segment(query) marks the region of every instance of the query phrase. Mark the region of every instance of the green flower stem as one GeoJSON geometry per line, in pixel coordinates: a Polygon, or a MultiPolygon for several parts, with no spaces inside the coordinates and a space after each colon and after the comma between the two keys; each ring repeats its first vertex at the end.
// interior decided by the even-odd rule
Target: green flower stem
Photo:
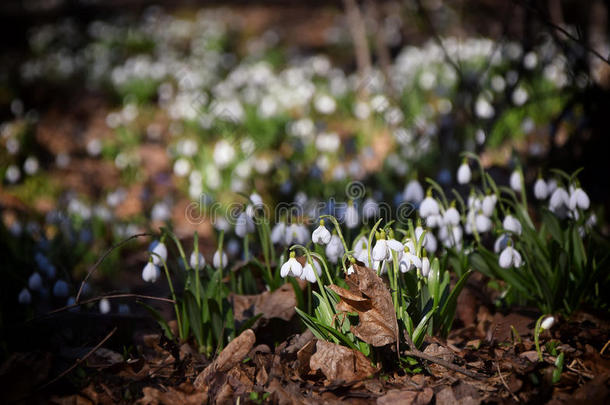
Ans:
{"type": "Polygon", "coordinates": [[[166,262],[163,258],[158,255],[156,255],[162,262],[165,273],[168,283],[172,297],[175,303],[173,304],[176,315],[180,339],[183,340],[184,338],[184,334],[182,329],[182,325],[180,311],[178,307],[178,302],[173,285],[166,262]]]}
{"type": "Polygon", "coordinates": [[[196,267],[195,271],[196,277],[196,298],[198,305],[199,307],[201,303],[200,294],[200,283],[199,272],[200,262],[199,264],[200,259],[198,245],[198,234],[196,231],[194,234],[194,252],[196,259],[196,267]]]}
{"type": "Polygon", "coordinates": [[[348,247],[344,238],[340,227],[335,217],[327,214],[325,215],[320,216],[320,219],[329,218],[335,227],[343,245],[346,252],[347,252],[349,251],[348,247]]]}
{"type": "Polygon", "coordinates": [[[538,319],[535,325],[534,335],[535,341],[536,353],[537,351],[539,361],[542,362],[543,360],[543,355],[540,346],[539,342],[539,338],[541,331],[541,325],[543,318],[544,320],[545,315],[541,315],[538,319]]]}

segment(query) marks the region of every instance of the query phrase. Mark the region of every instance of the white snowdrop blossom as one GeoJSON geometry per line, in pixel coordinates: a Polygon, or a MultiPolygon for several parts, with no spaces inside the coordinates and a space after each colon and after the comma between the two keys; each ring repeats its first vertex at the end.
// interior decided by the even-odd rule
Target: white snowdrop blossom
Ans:
{"type": "Polygon", "coordinates": [[[494,252],[497,254],[501,252],[508,244],[510,239],[508,234],[504,233],[505,234],[502,234],[495,240],[494,245],[494,252]]]}
{"type": "Polygon", "coordinates": [[[246,234],[253,233],[255,230],[255,225],[253,220],[251,216],[245,211],[239,214],[236,220],[235,229],[235,233],[241,238],[245,237],[246,234]]]}
{"type": "Polygon", "coordinates": [[[331,234],[325,226],[324,220],[320,220],[319,225],[313,232],[311,236],[313,243],[322,245],[326,245],[330,242],[331,238],[331,234]]]}
{"type": "Polygon", "coordinates": [[[341,240],[338,235],[334,234],[331,237],[329,242],[326,247],[325,252],[326,256],[331,263],[336,264],[341,257],[343,256],[344,252],[344,248],[341,240]]]}
{"type": "Polygon", "coordinates": [[[156,242],[158,243],[153,242],[153,247],[151,251],[152,260],[155,265],[160,266],[161,264],[167,260],[167,248],[163,242],[156,242]]]}
{"type": "Polygon", "coordinates": [[[236,154],[234,147],[226,140],[223,139],[217,142],[214,148],[213,155],[213,159],[216,165],[221,169],[225,168],[231,164],[235,158],[236,154]]]}
{"type": "Polygon", "coordinates": [[[309,281],[311,283],[315,283],[317,280],[315,272],[319,276],[317,277],[321,276],[322,272],[320,264],[314,258],[313,262],[313,266],[308,262],[303,266],[301,276],[300,274],[300,279],[309,281]]]}
{"type": "Polygon", "coordinates": [[[555,319],[553,316],[548,316],[541,321],[540,328],[543,330],[548,330],[554,325],[555,319]]]}
{"type": "Polygon", "coordinates": [[[349,228],[352,229],[356,227],[359,223],[359,216],[357,211],[352,202],[350,201],[347,208],[346,209],[344,216],[345,225],[349,228]]]}
{"type": "Polygon", "coordinates": [[[552,193],[549,202],[549,208],[552,212],[557,213],[563,208],[569,207],[570,197],[567,191],[562,187],[557,187],[552,193]]]}
{"type": "Polygon", "coordinates": [[[495,205],[497,201],[497,197],[495,194],[491,194],[484,197],[481,204],[481,209],[484,215],[488,217],[492,216],[495,209],[495,205]]]}
{"type": "Polygon", "coordinates": [[[411,180],[407,185],[403,193],[403,197],[405,201],[417,203],[421,202],[424,198],[424,192],[423,188],[420,183],[416,180],[411,180]]]}
{"type": "Polygon", "coordinates": [[[32,299],[30,291],[26,288],[23,288],[18,295],[18,302],[25,305],[30,304],[32,299]]]}
{"type": "Polygon", "coordinates": [[[457,174],[457,180],[459,184],[467,184],[470,182],[471,178],[472,175],[471,170],[467,162],[465,160],[460,166],[458,169],[457,174]]]}
{"type": "Polygon", "coordinates": [[[543,200],[547,198],[549,193],[548,187],[546,182],[542,178],[538,178],[534,185],[534,194],[535,198],[539,200],[543,200]]]}
{"type": "Polygon", "coordinates": [[[281,277],[284,278],[290,275],[294,277],[300,277],[303,271],[302,265],[296,260],[295,256],[295,252],[290,252],[289,259],[282,266],[280,272],[281,277]]]}
{"type": "Polygon", "coordinates": [[[451,207],[447,209],[443,215],[443,221],[445,225],[451,225],[455,226],[459,224],[460,220],[460,216],[458,210],[453,206],[451,206],[451,207]]]}
{"type": "Polygon", "coordinates": [[[203,254],[199,252],[198,255],[193,251],[190,256],[189,263],[191,268],[200,270],[204,268],[206,263],[203,254]]]}
{"type": "Polygon", "coordinates": [[[475,220],[475,225],[478,233],[484,233],[490,231],[492,227],[492,222],[489,217],[483,214],[484,213],[480,213],[476,215],[475,220]]]}
{"type": "Polygon", "coordinates": [[[376,200],[371,197],[368,197],[364,202],[362,208],[363,217],[366,219],[374,218],[378,216],[379,214],[379,205],[376,200]]]}
{"type": "Polygon", "coordinates": [[[160,269],[159,267],[155,265],[152,261],[149,261],[144,267],[142,273],[142,277],[143,281],[153,283],[159,278],[161,274],[160,269]]]}
{"type": "Polygon", "coordinates": [[[387,241],[385,240],[385,236],[381,236],[377,240],[373,248],[371,256],[374,261],[380,261],[388,259],[389,252],[388,250],[387,241]]]}
{"type": "Polygon", "coordinates": [[[214,254],[213,259],[213,266],[217,269],[221,268],[224,269],[228,264],[228,259],[227,255],[223,250],[222,254],[218,249],[214,254]]]}
{"type": "Polygon", "coordinates": [[[69,293],[69,287],[67,283],[63,280],[59,280],[54,284],[53,291],[53,295],[56,297],[67,297],[69,293]]]}
{"type": "Polygon", "coordinates": [[[500,254],[498,262],[501,268],[505,268],[516,267],[520,267],[522,263],[522,259],[520,253],[509,244],[500,254]]]}
{"type": "Polygon", "coordinates": [[[569,208],[572,210],[578,209],[587,210],[590,206],[590,200],[587,194],[583,189],[579,187],[571,191],[569,201],[569,208]]]}
{"type": "Polygon", "coordinates": [[[111,305],[109,300],[105,298],[99,301],[99,310],[101,314],[108,314],[111,310],[111,305]]]}
{"type": "Polygon", "coordinates": [[[424,256],[421,261],[422,261],[421,268],[421,272],[423,277],[427,278],[429,276],[430,270],[430,262],[428,258],[424,256]]]}
{"type": "Polygon", "coordinates": [[[420,216],[425,219],[433,215],[439,215],[439,205],[437,201],[429,194],[421,203],[419,209],[420,216]]]}
{"type": "Polygon", "coordinates": [[[409,271],[414,268],[422,268],[422,262],[420,258],[410,252],[409,248],[405,247],[404,251],[399,263],[399,268],[402,273],[405,273],[409,271]]]}
{"type": "Polygon", "coordinates": [[[521,174],[519,170],[514,170],[511,174],[509,181],[510,185],[511,188],[516,192],[520,192],[522,189],[522,179],[521,174]]]}
{"type": "Polygon", "coordinates": [[[287,228],[285,222],[281,221],[277,223],[276,224],[271,231],[270,237],[272,242],[272,243],[276,245],[285,240],[286,228],[287,228]]]}
{"type": "Polygon", "coordinates": [[[506,230],[518,235],[521,235],[522,231],[522,226],[518,219],[513,216],[509,214],[504,218],[503,223],[503,228],[506,230]]]}
{"type": "Polygon", "coordinates": [[[28,282],[28,286],[30,290],[35,291],[39,291],[42,287],[42,279],[39,273],[35,272],[29,277],[28,282]]]}

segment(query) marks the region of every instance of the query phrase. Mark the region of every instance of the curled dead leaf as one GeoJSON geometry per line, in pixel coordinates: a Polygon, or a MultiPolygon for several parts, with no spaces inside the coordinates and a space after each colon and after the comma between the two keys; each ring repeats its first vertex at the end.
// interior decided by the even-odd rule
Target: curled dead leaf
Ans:
{"type": "Polygon", "coordinates": [[[368,358],[358,351],[326,341],[318,340],[316,344],[316,351],[310,358],[309,365],[312,370],[320,370],[331,383],[342,382],[351,382],[365,379],[379,370],[372,366],[368,358]]]}
{"type": "Polygon", "coordinates": [[[347,290],[335,285],[329,286],[341,299],[337,307],[338,311],[358,313],[359,318],[359,324],[351,327],[352,332],[360,339],[374,346],[384,346],[398,341],[398,324],[390,292],[380,277],[370,268],[354,264],[353,267],[355,272],[347,277],[347,282],[351,289],[347,290]]]}

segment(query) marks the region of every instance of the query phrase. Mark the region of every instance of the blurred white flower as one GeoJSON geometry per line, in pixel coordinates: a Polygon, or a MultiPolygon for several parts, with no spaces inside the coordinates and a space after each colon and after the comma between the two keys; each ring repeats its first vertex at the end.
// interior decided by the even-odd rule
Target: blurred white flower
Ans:
{"type": "Polygon", "coordinates": [[[143,281],[148,282],[154,283],[160,277],[161,273],[159,267],[156,266],[152,261],[148,261],[146,265],[144,267],[142,273],[142,277],[143,281]]]}
{"type": "Polygon", "coordinates": [[[424,192],[423,188],[420,183],[416,180],[411,180],[406,186],[403,195],[404,200],[407,201],[417,203],[421,202],[424,198],[424,192]]]}
{"type": "Polygon", "coordinates": [[[475,225],[478,233],[484,233],[490,231],[492,227],[492,222],[489,217],[483,214],[484,213],[480,213],[476,215],[475,220],[475,225]]]}
{"type": "Polygon", "coordinates": [[[317,111],[323,114],[332,114],[336,109],[336,101],[331,97],[325,94],[323,94],[316,97],[314,101],[314,106],[317,111]]]}
{"type": "Polygon", "coordinates": [[[33,156],[30,156],[25,160],[24,165],[24,170],[28,175],[32,175],[36,173],[38,171],[39,167],[39,163],[37,158],[33,156]]]}
{"type": "Polygon", "coordinates": [[[471,178],[472,175],[471,170],[467,162],[465,160],[460,166],[458,169],[457,175],[457,179],[459,184],[466,184],[470,182],[471,178]]]}
{"type": "Polygon", "coordinates": [[[175,175],[179,177],[184,177],[188,175],[190,171],[191,167],[191,165],[189,161],[185,158],[180,158],[174,163],[173,170],[175,175]]]}
{"type": "Polygon", "coordinates": [[[109,300],[105,298],[103,298],[99,303],[99,310],[101,314],[108,314],[111,310],[111,305],[109,300]]]}
{"type": "Polygon", "coordinates": [[[541,323],[540,326],[542,330],[548,330],[553,326],[555,322],[555,318],[553,316],[549,316],[545,318],[544,318],[541,323]]]}
{"type": "Polygon", "coordinates": [[[344,253],[344,248],[341,240],[337,234],[332,234],[329,243],[327,244],[325,252],[327,258],[331,263],[336,264],[341,257],[344,253]]]}
{"type": "Polygon", "coordinates": [[[153,245],[151,251],[152,260],[154,264],[158,266],[162,265],[163,262],[166,262],[168,251],[167,253],[167,248],[164,243],[160,242],[153,242],[153,245]]]}
{"type": "Polygon", "coordinates": [[[516,192],[520,192],[522,189],[522,181],[521,174],[519,170],[514,170],[511,174],[509,181],[510,185],[511,188],[516,192]]]}
{"type": "Polygon", "coordinates": [[[368,197],[364,202],[362,208],[363,217],[366,219],[375,218],[379,215],[379,205],[376,200],[371,197],[368,197]]]}
{"type": "MultiPolygon", "coordinates": [[[[443,215],[443,221],[445,225],[458,225],[460,221],[460,215],[457,209],[453,206],[451,206],[451,207],[447,209],[443,215]]],[[[428,226],[430,226],[429,223],[428,226]]]]}
{"type": "Polygon", "coordinates": [[[273,244],[277,244],[284,241],[285,237],[286,230],[286,226],[285,222],[281,221],[275,225],[271,231],[271,233],[270,237],[273,244]]]}
{"type": "Polygon", "coordinates": [[[348,205],[344,214],[344,218],[345,224],[348,228],[352,229],[356,227],[358,225],[359,221],[359,217],[358,213],[351,200],[348,204],[348,205]]]}
{"type": "Polygon", "coordinates": [[[191,268],[200,270],[204,268],[206,263],[203,254],[199,252],[197,256],[194,251],[193,251],[190,256],[189,263],[191,268]]]}
{"type": "Polygon", "coordinates": [[[301,276],[300,274],[300,279],[309,281],[311,283],[315,283],[317,280],[315,272],[318,276],[318,277],[322,275],[321,267],[317,260],[312,259],[314,265],[313,266],[308,262],[303,266],[301,276]]]}
{"type": "Polygon", "coordinates": [[[23,288],[18,295],[18,301],[21,305],[22,304],[26,305],[31,303],[31,294],[27,288],[23,288]]]}
{"type": "Polygon", "coordinates": [[[6,180],[10,183],[15,183],[20,180],[21,174],[21,173],[19,169],[16,165],[9,165],[6,170],[5,175],[6,180]]]}
{"type": "Polygon", "coordinates": [[[434,198],[429,195],[421,203],[419,209],[419,213],[422,218],[426,218],[433,215],[439,215],[439,204],[434,198]]]}
{"type": "Polygon", "coordinates": [[[552,193],[549,202],[549,208],[552,212],[557,213],[563,208],[568,208],[570,201],[570,197],[567,191],[562,187],[557,187],[552,193]]]}
{"type": "Polygon", "coordinates": [[[213,159],[218,168],[222,169],[228,166],[232,163],[236,156],[235,150],[231,144],[227,140],[222,139],[216,143],[213,153],[213,159]]]}
{"type": "Polygon", "coordinates": [[[583,189],[579,187],[570,192],[569,207],[572,211],[578,208],[583,210],[587,210],[590,206],[590,200],[587,194],[583,189]]]}
{"type": "Polygon", "coordinates": [[[505,268],[516,267],[520,267],[522,263],[522,259],[520,253],[509,244],[500,254],[499,258],[499,262],[500,267],[505,268]]]}
{"type": "Polygon", "coordinates": [[[221,256],[221,252],[218,250],[214,253],[213,260],[213,266],[217,269],[221,268],[224,269],[228,264],[228,259],[227,254],[223,251],[221,256]]]}
{"type": "Polygon", "coordinates": [[[69,287],[67,283],[63,280],[57,280],[53,288],[53,295],[56,297],[67,297],[69,293],[69,287]]]}
{"type": "Polygon", "coordinates": [[[548,187],[546,182],[542,178],[538,178],[534,185],[534,194],[535,198],[539,200],[543,200],[547,198],[549,193],[548,187]]]}
{"type": "Polygon", "coordinates": [[[509,214],[504,218],[503,223],[503,227],[504,229],[513,233],[517,235],[521,235],[522,231],[522,226],[518,219],[513,216],[509,214]]]}

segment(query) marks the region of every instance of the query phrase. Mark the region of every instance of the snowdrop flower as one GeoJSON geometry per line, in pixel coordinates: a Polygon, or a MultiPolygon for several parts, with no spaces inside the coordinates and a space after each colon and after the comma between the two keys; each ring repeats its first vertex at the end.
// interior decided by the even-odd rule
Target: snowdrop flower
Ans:
{"type": "Polygon", "coordinates": [[[425,220],[426,225],[431,228],[434,228],[439,227],[443,225],[443,216],[439,214],[437,215],[432,215],[428,216],[425,220]]]}
{"type": "Polygon", "coordinates": [[[548,187],[546,182],[541,178],[539,177],[535,183],[534,186],[534,194],[535,198],[539,200],[543,200],[547,198],[549,193],[548,187]]]}
{"type": "Polygon", "coordinates": [[[392,260],[392,251],[397,252],[397,256],[399,260],[404,250],[404,245],[399,241],[393,238],[392,233],[392,231],[390,231],[390,237],[387,241],[388,254],[389,260],[392,260]]]}
{"type": "Polygon", "coordinates": [[[555,319],[553,316],[548,316],[541,321],[540,328],[543,330],[547,330],[551,328],[554,325],[555,319]]]}
{"type": "Polygon", "coordinates": [[[399,268],[402,273],[405,273],[409,271],[414,268],[422,268],[422,263],[421,259],[414,254],[411,253],[410,247],[405,246],[401,259],[399,263],[399,268]]]}
{"type": "Polygon", "coordinates": [[[161,273],[159,267],[155,265],[152,261],[149,261],[144,267],[142,273],[142,277],[143,281],[153,283],[160,277],[161,273]]]}
{"type": "Polygon", "coordinates": [[[463,232],[461,226],[457,226],[449,225],[450,226],[445,226],[440,229],[439,236],[443,243],[447,247],[460,247],[462,242],[463,232]]]}
{"type": "Polygon", "coordinates": [[[331,238],[331,234],[325,226],[326,225],[323,219],[319,221],[319,225],[313,232],[311,236],[313,243],[322,245],[326,245],[330,242],[331,238]]]}
{"type": "Polygon", "coordinates": [[[164,243],[159,241],[155,241],[151,243],[150,250],[152,258],[153,263],[158,266],[167,260],[167,253],[168,255],[167,249],[164,243]]]}
{"type": "Polygon", "coordinates": [[[235,226],[235,232],[240,238],[244,238],[246,234],[254,232],[255,228],[254,222],[251,216],[245,211],[238,215],[235,226]]]}
{"type": "Polygon", "coordinates": [[[281,221],[275,225],[271,231],[270,237],[273,244],[277,244],[284,240],[285,240],[286,226],[285,222],[281,221]]]}
{"type": "Polygon", "coordinates": [[[508,234],[504,233],[499,236],[494,243],[494,251],[497,255],[498,254],[508,245],[510,239],[508,234]]]}
{"type": "Polygon", "coordinates": [[[224,269],[228,264],[228,259],[227,255],[223,250],[222,254],[218,249],[214,254],[213,259],[213,266],[217,269],[221,268],[224,269]]]}
{"type": "Polygon", "coordinates": [[[344,248],[342,243],[338,235],[333,234],[330,239],[329,243],[327,244],[325,252],[326,256],[331,263],[336,264],[341,257],[344,253],[344,248]]]}
{"type": "Polygon", "coordinates": [[[563,208],[569,207],[570,200],[570,196],[569,196],[567,191],[562,187],[557,187],[552,193],[549,202],[549,208],[552,212],[557,213],[563,208]]]}
{"type": "Polygon", "coordinates": [[[348,206],[346,209],[344,216],[344,220],[347,227],[347,228],[351,229],[355,228],[358,224],[359,222],[359,218],[358,213],[351,200],[348,202],[348,206]]]}
{"type": "Polygon", "coordinates": [[[292,223],[287,229],[285,236],[285,245],[287,246],[296,243],[303,245],[306,244],[310,236],[308,229],[304,225],[300,224],[296,224],[292,223]]]}
{"type": "Polygon", "coordinates": [[[522,226],[518,219],[513,216],[509,214],[504,218],[503,223],[503,228],[506,230],[518,235],[521,235],[522,231],[522,226]]]}
{"type": "Polygon", "coordinates": [[[18,296],[18,302],[21,304],[29,304],[31,301],[31,294],[27,288],[23,288],[20,292],[18,296]]]}
{"type": "Polygon", "coordinates": [[[429,257],[424,256],[421,260],[422,261],[421,268],[421,272],[423,277],[427,278],[430,272],[430,262],[428,258],[429,257]]]}
{"type": "Polygon", "coordinates": [[[509,180],[510,186],[515,192],[520,192],[522,189],[522,179],[520,171],[517,169],[512,172],[509,180]]]}
{"type": "Polygon", "coordinates": [[[302,265],[296,260],[295,256],[295,252],[290,252],[289,259],[282,266],[280,272],[281,277],[284,278],[291,274],[294,277],[300,277],[303,271],[302,265]]]}
{"type": "Polygon", "coordinates": [[[233,161],[236,155],[235,149],[233,147],[229,142],[223,139],[217,142],[214,148],[213,155],[213,159],[217,166],[222,169],[230,165],[233,161]]]}
{"type": "Polygon", "coordinates": [[[509,242],[508,246],[500,253],[498,264],[499,263],[500,267],[505,268],[516,267],[520,267],[522,263],[522,259],[520,254],[517,250],[513,248],[509,242]]]}
{"type": "Polygon", "coordinates": [[[482,213],[479,213],[475,218],[475,225],[478,233],[484,233],[490,231],[492,227],[492,221],[489,219],[490,218],[482,213]]]}
{"type": "Polygon", "coordinates": [[[587,210],[590,205],[590,200],[586,192],[581,188],[579,187],[571,191],[569,201],[569,207],[572,211],[578,208],[583,210],[587,210]]]}
{"type": "Polygon", "coordinates": [[[64,281],[63,280],[59,280],[54,284],[53,291],[53,295],[56,297],[67,297],[69,292],[69,288],[68,284],[64,281]]]}
{"type": "Polygon", "coordinates": [[[481,204],[481,209],[484,215],[488,216],[486,217],[491,217],[493,214],[497,200],[497,196],[495,194],[491,194],[484,197],[481,204]]]}
{"type": "Polygon", "coordinates": [[[359,256],[363,251],[367,253],[368,245],[368,241],[366,237],[362,236],[356,240],[353,245],[354,254],[355,256],[359,256]]]}
{"type": "Polygon", "coordinates": [[[190,258],[189,263],[191,268],[200,270],[204,268],[206,263],[205,260],[204,256],[200,253],[199,252],[197,256],[194,251],[190,254],[190,258]]]}
{"type": "Polygon", "coordinates": [[[111,305],[108,299],[104,298],[105,299],[100,300],[99,305],[99,310],[101,314],[108,314],[111,310],[111,305]]]}
{"type": "Polygon", "coordinates": [[[459,224],[460,220],[460,216],[458,210],[456,209],[454,205],[453,205],[443,213],[443,221],[445,225],[451,225],[455,226],[459,224]]]}
{"type": "Polygon", "coordinates": [[[403,193],[403,197],[405,201],[417,203],[421,202],[424,198],[424,191],[420,183],[416,180],[411,180],[407,185],[403,193]]]}
{"type": "Polygon", "coordinates": [[[459,184],[466,184],[470,182],[471,178],[472,175],[471,170],[466,159],[465,158],[463,162],[458,169],[457,174],[457,179],[459,184]]]}
{"type": "Polygon", "coordinates": [[[363,216],[365,219],[374,218],[378,216],[379,214],[379,205],[376,200],[371,197],[368,197],[364,202],[362,208],[363,216]]]}
{"type": "Polygon", "coordinates": [[[388,259],[389,253],[387,242],[385,239],[385,231],[380,231],[377,241],[372,251],[372,259],[376,261],[380,261],[388,259]]]}
{"type": "Polygon", "coordinates": [[[39,273],[35,272],[29,277],[28,282],[28,286],[30,290],[34,291],[38,291],[41,289],[42,285],[42,279],[39,273]]]}
{"type": "Polygon", "coordinates": [[[321,267],[317,260],[313,259],[314,267],[308,262],[303,266],[301,276],[300,274],[300,279],[309,281],[311,283],[316,283],[317,279],[314,271],[317,272],[318,278],[322,274],[321,267]]]}
{"type": "Polygon", "coordinates": [[[428,191],[428,195],[426,197],[421,203],[419,209],[420,216],[423,218],[426,218],[433,215],[439,215],[439,207],[438,203],[431,195],[431,191],[428,191]]]}
{"type": "Polygon", "coordinates": [[[262,197],[257,193],[255,192],[251,194],[249,198],[253,205],[256,207],[264,205],[264,203],[262,197]]]}

